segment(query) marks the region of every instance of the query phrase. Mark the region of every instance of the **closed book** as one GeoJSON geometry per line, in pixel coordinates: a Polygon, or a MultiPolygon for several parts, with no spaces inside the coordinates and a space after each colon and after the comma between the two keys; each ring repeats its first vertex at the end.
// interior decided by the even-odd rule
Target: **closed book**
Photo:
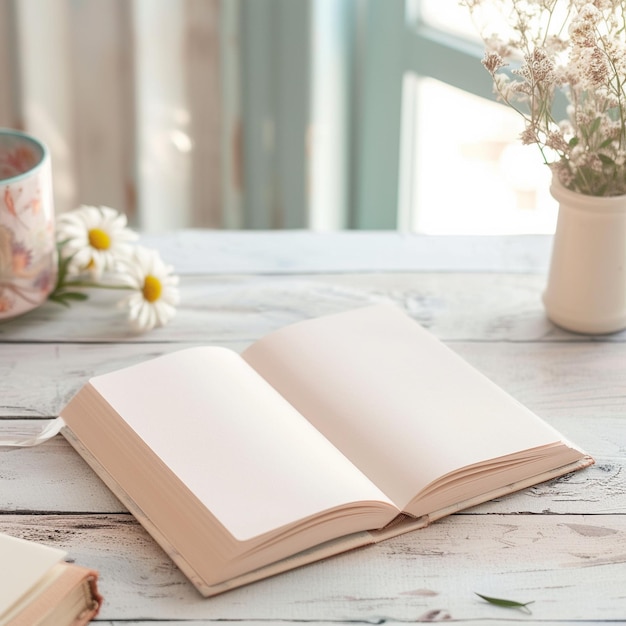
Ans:
{"type": "Polygon", "coordinates": [[[97,588],[98,574],[94,570],[63,561],[67,554],[62,550],[0,533],[0,626],[82,626],[89,623],[98,613],[102,600],[97,588]]]}

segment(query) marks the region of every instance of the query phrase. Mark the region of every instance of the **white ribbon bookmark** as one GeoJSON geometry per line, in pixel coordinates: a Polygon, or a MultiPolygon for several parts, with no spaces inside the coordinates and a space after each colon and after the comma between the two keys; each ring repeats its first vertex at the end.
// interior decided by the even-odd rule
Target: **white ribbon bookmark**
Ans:
{"type": "Polygon", "coordinates": [[[52,438],[58,434],[65,424],[64,420],[60,417],[50,421],[39,433],[33,434],[32,432],[26,433],[11,433],[11,435],[0,432],[0,447],[29,447],[36,446],[52,438]]]}

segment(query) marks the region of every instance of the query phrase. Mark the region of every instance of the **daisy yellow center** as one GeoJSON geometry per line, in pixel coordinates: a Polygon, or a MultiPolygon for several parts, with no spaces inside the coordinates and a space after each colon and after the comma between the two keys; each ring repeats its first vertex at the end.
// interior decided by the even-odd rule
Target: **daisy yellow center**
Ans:
{"type": "Polygon", "coordinates": [[[143,287],[142,292],[145,300],[151,303],[156,301],[160,298],[162,290],[162,284],[160,280],[156,277],[152,275],[147,275],[145,278],[143,287]]]}
{"type": "Polygon", "coordinates": [[[111,239],[108,233],[103,230],[99,228],[93,228],[88,231],[88,237],[90,246],[98,250],[108,250],[111,245],[111,239]]]}

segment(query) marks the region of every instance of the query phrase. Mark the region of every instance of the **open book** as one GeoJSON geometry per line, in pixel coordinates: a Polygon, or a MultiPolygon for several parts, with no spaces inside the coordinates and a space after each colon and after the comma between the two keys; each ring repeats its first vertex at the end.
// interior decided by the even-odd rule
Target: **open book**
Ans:
{"type": "Polygon", "coordinates": [[[62,550],[2,534],[0,534],[0,626],[81,626],[87,624],[97,615],[102,600],[97,590],[97,572],[64,561],[66,553],[62,550]]]}
{"type": "Polygon", "coordinates": [[[592,464],[593,460],[490,381],[395,306],[377,305],[294,324],[260,339],[241,354],[219,347],[189,348],[91,379],[60,413],[66,424],[62,432],[205,596],[211,595],[336,553],[415,529],[450,513],[592,464]]]}

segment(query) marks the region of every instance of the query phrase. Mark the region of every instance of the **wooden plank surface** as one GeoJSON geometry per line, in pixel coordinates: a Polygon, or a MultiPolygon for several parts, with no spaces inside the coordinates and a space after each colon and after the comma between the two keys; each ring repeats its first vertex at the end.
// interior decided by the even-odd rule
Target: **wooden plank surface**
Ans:
{"type": "MultiPolygon", "coordinates": [[[[441,520],[429,527],[380,544],[335,557],[207,600],[202,598],[130,515],[88,515],[78,516],[4,515],[0,520],[0,530],[67,549],[77,564],[89,564],[101,571],[101,588],[107,600],[101,618],[114,621],[138,618],[156,620],[181,619],[287,621],[344,621],[372,623],[425,620],[428,615],[457,620],[504,619],[508,613],[480,602],[473,592],[533,602],[532,615],[536,620],[598,620],[614,618],[625,597],[624,572],[626,565],[626,519],[622,516],[540,515],[458,515],[441,520]]],[[[524,618],[522,612],[509,617],[524,618]]]]}
{"type": "Polygon", "coordinates": [[[0,428],[7,433],[39,430],[91,376],[184,347],[203,344],[220,345],[239,351],[260,337],[291,322],[387,300],[396,303],[484,373],[595,457],[595,466],[436,522],[427,529],[322,562],[204,601],[147,534],[60,436],[35,449],[0,450],[0,531],[64,547],[75,561],[99,569],[106,602],[98,622],[110,626],[164,623],[191,626],[229,620],[242,624],[400,623],[451,620],[470,623],[592,624],[626,621],[626,488],[624,481],[626,438],[626,332],[594,339],[556,329],[546,318],[541,303],[547,247],[545,238],[503,238],[490,241],[417,239],[367,233],[355,237],[308,234],[186,232],[148,238],[180,272],[182,301],[177,317],[166,327],[144,335],[132,335],[115,305],[117,294],[92,292],[90,299],[67,310],[50,303],[20,318],[0,323],[0,428]],[[533,602],[531,615],[484,604],[473,592],[533,602]]]}
{"type": "Polygon", "coordinates": [[[179,272],[185,274],[230,274],[234,273],[271,274],[378,271],[487,271],[546,274],[553,239],[546,235],[502,236],[428,236],[392,231],[344,231],[322,232],[299,230],[253,231],[215,231],[194,229],[162,234],[144,234],[140,241],[145,245],[158,248],[169,262],[174,263],[179,272]]]}
{"type": "MultiPolygon", "coordinates": [[[[438,273],[413,271],[398,273],[298,274],[261,276],[247,275],[183,275],[181,279],[181,303],[176,318],[165,327],[143,335],[133,334],[125,321],[124,312],[116,309],[116,302],[124,295],[117,292],[91,291],[87,302],[75,304],[69,309],[50,302],[28,314],[0,323],[0,342],[7,344],[29,342],[71,342],[90,343],[113,342],[181,342],[214,343],[222,341],[250,342],[273,330],[299,320],[381,302],[392,302],[400,306],[442,340],[448,341],[547,342],[583,342],[588,338],[561,330],[547,321],[541,301],[541,291],[545,283],[544,276],[512,273],[438,273]]],[[[594,342],[622,342],[626,340],[626,332],[595,337],[594,342]]]]}
{"type": "MultiPolygon", "coordinates": [[[[624,417],[625,382],[626,366],[623,343],[544,342],[520,343],[462,341],[446,343],[456,352],[534,410],[548,417],[548,411],[565,415],[576,409],[592,416],[612,415],[624,417]]],[[[179,349],[205,342],[155,343],[144,342],[115,344],[105,343],[13,343],[3,345],[0,351],[0,417],[53,417],[90,376],[100,374],[179,349]]],[[[252,338],[241,340],[214,340],[206,343],[227,347],[239,351],[249,344],[252,338]]]]}

